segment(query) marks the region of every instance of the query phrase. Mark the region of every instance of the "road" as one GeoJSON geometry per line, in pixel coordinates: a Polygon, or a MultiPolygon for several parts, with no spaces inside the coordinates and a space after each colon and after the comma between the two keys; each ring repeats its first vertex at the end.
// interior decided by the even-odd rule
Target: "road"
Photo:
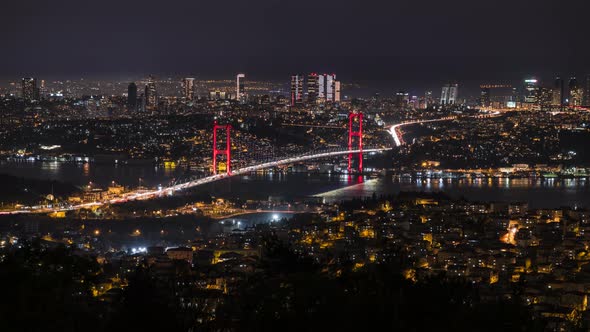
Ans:
{"type": "MultiPolygon", "coordinates": [[[[405,144],[401,130],[402,127],[410,125],[428,123],[436,122],[451,121],[459,118],[456,116],[450,116],[448,117],[439,118],[435,119],[417,120],[408,121],[392,125],[389,130],[397,147],[405,144]]],[[[488,112],[488,113],[471,116],[468,117],[477,119],[490,118],[497,117],[502,115],[502,113],[498,111],[493,112],[488,112]]]]}

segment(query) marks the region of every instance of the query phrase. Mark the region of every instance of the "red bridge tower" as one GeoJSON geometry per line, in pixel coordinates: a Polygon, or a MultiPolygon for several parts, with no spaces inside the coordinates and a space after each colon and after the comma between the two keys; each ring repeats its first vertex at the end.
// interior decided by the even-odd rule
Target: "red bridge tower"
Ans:
{"type": "MultiPolygon", "coordinates": [[[[353,137],[358,137],[358,146],[357,150],[359,150],[358,155],[359,156],[358,169],[359,173],[363,171],[363,157],[362,152],[363,148],[362,141],[362,131],[363,113],[354,113],[350,112],[349,115],[349,126],[348,149],[353,151],[353,137]],[[355,119],[358,119],[358,130],[353,132],[353,124],[355,119]]],[[[353,153],[349,153],[348,158],[348,171],[350,172],[352,168],[353,153]]]]}
{"type": "Polygon", "coordinates": [[[226,155],[226,170],[228,175],[232,174],[231,173],[231,139],[230,135],[231,125],[228,124],[224,125],[218,125],[216,120],[213,127],[213,174],[217,174],[217,155],[226,155]],[[226,149],[217,149],[217,133],[218,129],[225,129],[226,135],[226,149]]]}

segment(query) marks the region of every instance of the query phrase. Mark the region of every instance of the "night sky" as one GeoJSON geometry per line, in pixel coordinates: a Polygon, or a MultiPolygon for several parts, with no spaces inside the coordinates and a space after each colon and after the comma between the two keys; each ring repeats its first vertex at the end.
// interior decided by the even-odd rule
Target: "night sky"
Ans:
{"type": "Polygon", "coordinates": [[[119,77],[152,73],[218,78],[244,71],[252,78],[281,80],[292,73],[309,71],[336,72],[342,80],[372,82],[377,85],[420,87],[452,80],[463,82],[493,82],[518,80],[529,73],[548,79],[559,72],[566,76],[575,71],[580,76],[590,72],[590,45],[588,41],[590,1],[522,0],[422,0],[402,1],[302,0],[296,1],[274,0],[208,1],[190,0],[109,0],[95,1],[65,0],[5,0],[0,11],[0,35],[2,42],[0,57],[0,75],[4,78],[27,76],[77,77],[82,76],[119,77]]]}

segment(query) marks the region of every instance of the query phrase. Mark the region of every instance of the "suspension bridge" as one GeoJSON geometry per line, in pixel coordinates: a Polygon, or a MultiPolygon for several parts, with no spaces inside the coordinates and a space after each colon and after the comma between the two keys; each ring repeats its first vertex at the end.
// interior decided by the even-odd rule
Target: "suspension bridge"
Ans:
{"type": "MultiPolygon", "coordinates": [[[[75,210],[95,207],[108,204],[119,204],[131,201],[151,199],[168,195],[172,195],[177,192],[228,178],[234,176],[246,174],[265,169],[317,159],[329,158],[340,156],[347,156],[349,173],[356,171],[363,172],[363,154],[385,152],[393,147],[363,147],[363,113],[350,113],[348,119],[348,146],[343,148],[334,148],[318,151],[314,151],[295,156],[277,158],[277,159],[235,169],[232,169],[231,138],[232,125],[213,123],[213,150],[212,175],[193,178],[186,181],[174,183],[169,186],[151,190],[135,190],[124,194],[117,198],[100,201],[90,202],[64,207],[56,207],[52,208],[42,207],[33,209],[6,211],[0,211],[0,215],[5,214],[34,213],[44,213],[75,210]],[[218,156],[225,159],[226,167],[224,172],[218,172],[218,156]],[[220,130],[225,132],[225,144],[220,148],[218,144],[218,134],[220,130]],[[358,157],[355,171],[354,161],[358,157]]],[[[405,144],[401,130],[403,126],[433,122],[450,121],[457,117],[444,117],[446,118],[409,121],[393,125],[388,129],[396,147],[405,144]]],[[[487,114],[480,117],[488,117],[497,116],[498,114],[487,114]]]]}

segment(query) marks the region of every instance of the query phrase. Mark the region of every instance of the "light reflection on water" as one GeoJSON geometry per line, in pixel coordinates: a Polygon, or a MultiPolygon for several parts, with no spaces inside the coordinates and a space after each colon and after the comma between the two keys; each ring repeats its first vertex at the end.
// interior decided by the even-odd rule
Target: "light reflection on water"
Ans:
{"type": "Polygon", "coordinates": [[[404,177],[384,177],[367,181],[365,183],[320,193],[316,193],[316,197],[322,197],[328,202],[357,197],[370,197],[374,193],[378,195],[394,194],[403,191],[426,192],[444,192],[455,198],[463,197],[470,200],[485,201],[517,201],[528,202],[533,207],[546,207],[577,206],[590,208],[590,188],[589,181],[584,178],[571,179],[539,178],[495,178],[427,179],[404,177]]]}
{"type": "MultiPolygon", "coordinates": [[[[470,200],[489,201],[524,201],[535,207],[581,206],[590,208],[590,181],[584,178],[570,179],[548,178],[465,178],[453,179],[398,177],[389,176],[376,178],[355,175],[292,173],[271,172],[240,176],[199,187],[197,191],[204,192],[220,197],[237,197],[247,199],[267,199],[271,196],[288,199],[315,196],[323,197],[328,201],[336,201],[353,198],[395,194],[404,191],[444,192],[454,198],[465,197],[470,200]]],[[[135,187],[139,184],[153,187],[159,184],[166,185],[175,179],[185,177],[185,170],[178,168],[166,168],[149,165],[124,165],[84,164],[49,162],[12,162],[0,161],[0,173],[29,178],[52,179],[79,185],[84,185],[91,181],[101,186],[106,186],[112,181],[128,186],[135,187]]]]}

